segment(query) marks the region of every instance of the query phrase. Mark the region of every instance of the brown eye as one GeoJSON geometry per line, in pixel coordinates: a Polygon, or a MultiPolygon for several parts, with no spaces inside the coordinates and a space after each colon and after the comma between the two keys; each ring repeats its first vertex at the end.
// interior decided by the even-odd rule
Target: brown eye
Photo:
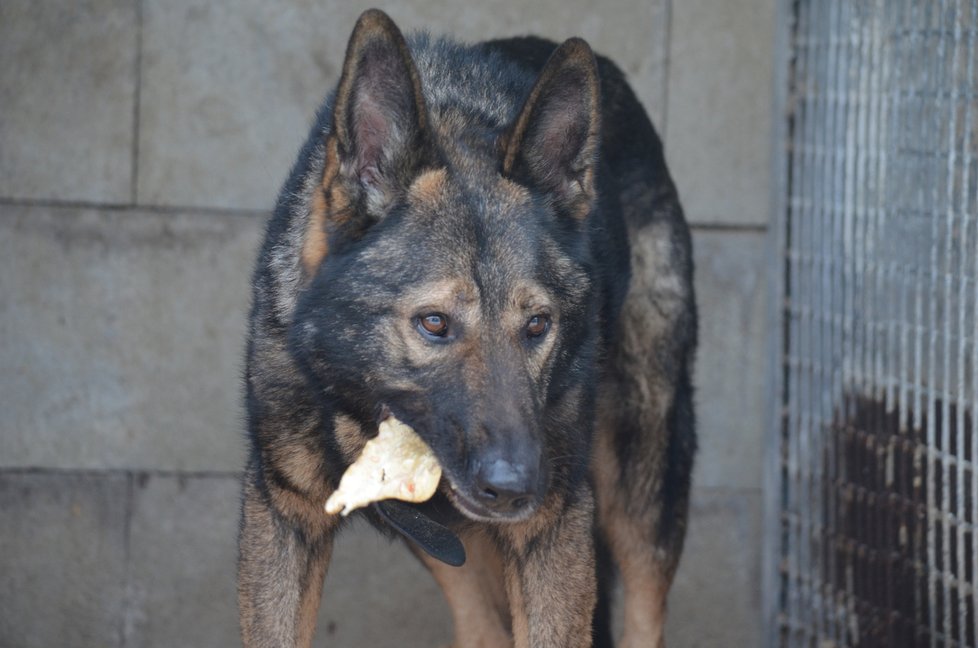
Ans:
{"type": "Polygon", "coordinates": [[[417,325],[421,328],[422,332],[430,336],[439,337],[443,337],[447,334],[449,325],[447,316],[440,313],[432,313],[420,317],[417,325]]]}
{"type": "Polygon", "coordinates": [[[525,328],[526,334],[528,338],[537,338],[542,336],[549,330],[550,322],[550,318],[545,315],[535,315],[530,318],[525,328]]]}

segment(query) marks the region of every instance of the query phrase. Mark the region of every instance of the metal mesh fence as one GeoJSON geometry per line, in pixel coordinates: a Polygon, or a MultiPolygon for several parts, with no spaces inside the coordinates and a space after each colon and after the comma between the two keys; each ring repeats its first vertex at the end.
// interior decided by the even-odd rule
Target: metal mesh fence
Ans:
{"type": "Polygon", "coordinates": [[[978,507],[975,412],[978,402],[976,312],[978,305],[978,116],[978,0],[796,0],[790,12],[786,194],[780,219],[782,345],[777,378],[780,434],[776,645],[838,647],[978,646],[978,618],[975,605],[978,507]]]}

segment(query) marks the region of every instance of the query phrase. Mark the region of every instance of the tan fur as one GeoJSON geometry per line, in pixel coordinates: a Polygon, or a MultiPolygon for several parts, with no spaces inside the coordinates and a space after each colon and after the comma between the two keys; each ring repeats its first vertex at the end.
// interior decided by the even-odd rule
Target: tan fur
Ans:
{"type": "Polygon", "coordinates": [[[510,211],[514,211],[521,206],[528,204],[531,200],[531,194],[527,188],[500,175],[494,194],[510,211]]]}
{"type": "Polygon", "coordinates": [[[503,579],[503,563],[499,551],[482,533],[472,533],[462,537],[467,553],[466,564],[456,569],[432,558],[412,547],[419,559],[426,565],[441,588],[449,604],[453,616],[455,638],[452,648],[510,648],[513,644],[510,628],[511,623],[510,608],[503,579]]]}
{"type": "Polygon", "coordinates": [[[445,169],[439,169],[425,172],[418,176],[411,185],[408,192],[409,200],[417,204],[423,209],[425,205],[433,204],[438,202],[445,188],[446,184],[447,173],[445,169]]]}
{"type": "Polygon", "coordinates": [[[341,225],[348,220],[351,210],[350,199],[338,178],[340,168],[336,137],[330,137],[326,143],[326,159],[320,190],[314,192],[301,253],[301,263],[306,277],[311,277],[325,259],[329,249],[328,236],[330,228],[341,225]]]}
{"type": "Polygon", "coordinates": [[[400,313],[397,343],[411,362],[421,366],[445,362],[448,357],[477,359],[479,352],[477,331],[471,329],[472,324],[482,321],[478,288],[471,280],[449,279],[422,284],[404,293],[400,299],[400,313]],[[424,313],[441,313],[447,315],[452,321],[449,326],[469,325],[468,334],[457,344],[453,344],[451,349],[441,348],[432,345],[417,334],[413,318],[424,313]]]}
{"type": "Polygon", "coordinates": [[[514,288],[513,297],[502,315],[502,323],[506,330],[516,332],[517,335],[521,335],[530,318],[536,315],[552,316],[551,327],[547,335],[541,338],[527,357],[528,364],[535,378],[540,376],[544,370],[551,351],[559,334],[557,330],[560,325],[557,309],[553,306],[554,300],[544,287],[534,283],[525,283],[514,288]]]}
{"type": "Polygon", "coordinates": [[[360,455],[366,442],[367,438],[364,434],[359,424],[349,417],[344,415],[338,415],[334,419],[335,438],[343,456],[347,461],[352,462],[360,455]]]}
{"type": "Polygon", "coordinates": [[[676,558],[656,550],[651,529],[640,526],[647,521],[633,519],[625,509],[627,495],[619,490],[618,481],[621,471],[605,427],[604,434],[599,426],[592,465],[592,473],[595,484],[598,519],[614,561],[619,569],[624,591],[624,634],[618,645],[622,648],[659,647],[664,645],[664,629],[667,593],[676,567],[676,558]]]}
{"type": "MultiPolygon", "coordinates": [[[[243,643],[249,648],[279,648],[269,637],[288,638],[289,644],[301,648],[310,647],[324,577],[331,553],[332,543],[329,525],[321,511],[319,516],[324,522],[317,531],[310,532],[307,540],[316,550],[310,551],[308,546],[297,546],[293,535],[280,533],[282,528],[274,519],[268,503],[263,500],[252,480],[248,479],[245,487],[242,522],[243,528],[238,577],[239,608],[243,643]],[[293,619],[276,613],[280,610],[296,610],[293,619]],[[271,571],[280,575],[271,582],[265,577],[271,571]],[[289,583],[300,583],[299,590],[290,587],[289,583]]],[[[295,495],[290,498],[278,498],[301,511],[305,506],[295,506],[295,495]]]]}
{"type": "Polygon", "coordinates": [[[677,272],[676,251],[671,247],[672,229],[668,222],[655,222],[630,232],[632,277],[622,314],[622,355],[636,363],[653,362],[653,367],[632,372],[635,378],[649,382],[642,390],[644,407],[663,415],[672,396],[673,376],[668,368],[659,364],[656,351],[663,342],[676,334],[677,319],[686,311],[692,289],[677,272]]]}
{"type": "Polygon", "coordinates": [[[288,477],[289,483],[313,499],[325,493],[325,485],[321,460],[321,453],[311,446],[297,445],[292,447],[278,451],[277,468],[288,477]]]}
{"type": "Polygon", "coordinates": [[[591,645],[591,611],[596,603],[595,561],[591,542],[593,502],[586,494],[576,505],[566,510],[561,496],[551,495],[536,515],[522,523],[502,525],[496,530],[504,547],[500,550],[481,529],[463,535],[468,559],[462,568],[452,568],[413,549],[441,587],[451,608],[455,627],[455,648],[584,648],[591,645]]]}
{"type": "Polygon", "coordinates": [[[561,523],[560,513],[564,494],[552,490],[531,518],[517,524],[509,524],[502,528],[501,532],[514,550],[519,553],[523,553],[534,539],[556,527],[561,523]]]}
{"type": "MultiPolygon", "coordinates": [[[[464,309],[478,308],[479,296],[478,288],[471,280],[449,279],[429,282],[416,286],[405,292],[400,301],[410,310],[415,310],[422,304],[434,311],[449,313],[453,311],[458,312],[464,309]]],[[[477,319],[478,311],[469,315],[477,319]]]]}
{"type": "Polygon", "coordinates": [[[506,315],[517,318],[506,321],[511,328],[517,328],[525,324],[525,316],[555,310],[553,306],[554,300],[544,287],[538,284],[526,282],[513,288],[506,315]]]}
{"type": "Polygon", "coordinates": [[[591,538],[593,523],[593,501],[586,491],[573,506],[565,509],[561,498],[549,497],[537,515],[522,523],[502,526],[498,531],[511,545],[516,557],[505,561],[506,582],[513,615],[513,634],[516,648],[585,648],[591,645],[592,620],[591,615],[597,600],[594,547],[591,538]]]}
{"type": "Polygon", "coordinates": [[[619,644],[624,648],[663,647],[667,594],[678,564],[685,524],[685,504],[676,522],[680,545],[658,547],[656,531],[661,509],[655,494],[661,489],[668,442],[667,416],[673,397],[671,368],[660,363],[656,350],[675,332],[678,317],[683,311],[688,289],[672,269],[677,265],[668,244],[670,232],[665,224],[652,224],[631,233],[633,278],[622,310],[617,361],[628,383],[608,382],[599,392],[595,438],[591,469],[594,484],[598,519],[613,559],[620,571],[624,592],[624,634],[619,644]],[[642,435],[636,447],[646,468],[629,488],[622,485],[623,469],[613,448],[622,410],[637,414],[637,423],[642,435]],[[650,494],[649,506],[640,516],[628,507],[636,492],[650,494]]]}
{"type": "Polygon", "coordinates": [[[308,570],[305,583],[300,595],[299,616],[297,620],[297,647],[303,648],[312,645],[312,641],[315,631],[325,577],[331,556],[331,546],[315,556],[308,570]]]}
{"type": "Polygon", "coordinates": [[[313,194],[311,211],[301,254],[301,261],[303,270],[306,277],[311,277],[326,257],[328,252],[328,240],[326,230],[326,223],[328,206],[325,187],[313,194]]]}
{"type": "Polygon", "coordinates": [[[617,644],[618,648],[664,648],[667,595],[672,579],[661,572],[656,565],[650,565],[643,563],[630,572],[623,576],[624,594],[624,633],[617,644]]]}
{"type": "Polygon", "coordinates": [[[280,489],[274,489],[270,496],[272,504],[284,517],[290,520],[300,520],[308,523],[312,530],[317,534],[325,532],[330,526],[324,518],[323,505],[325,498],[320,503],[320,497],[313,500],[305,496],[299,495],[291,491],[280,489]]]}
{"type": "MultiPolygon", "coordinates": [[[[454,357],[464,369],[466,386],[473,390],[484,389],[488,375],[484,356],[494,350],[493,335],[521,336],[530,317],[543,313],[554,313],[553,299],[541,285],[528,283],[514,288],[513,299],[506,305],[499,321],[488,321],[481,312],[478,287],[470,281],[459,278],[423,284],[400,295],[399,335],[390,337],[390,347],[399,349],[411,362],[420,365],[443,363],[454,357]],[[418,335],[414,329],[413,316],[427,312],[445,313],[455,321],[454,325],[464,325],[465,336],[449,349],[434,347],[418,335]]],[[[555,328],[559,326],[559,320],[555,314],[552,329],[540,342],[528,356],[529,367],[536,377],[541,374],[557,336],[555,328]]]]}
{"type": "Polygon", "coordinates": [[[520,571],[513,566],[505,571],[505,582],[511,609],[511,627],[515,648],[530,648],[529,640],[531,623],[528,613],[526,599],[523,592],[523,585],[520,571]]]}

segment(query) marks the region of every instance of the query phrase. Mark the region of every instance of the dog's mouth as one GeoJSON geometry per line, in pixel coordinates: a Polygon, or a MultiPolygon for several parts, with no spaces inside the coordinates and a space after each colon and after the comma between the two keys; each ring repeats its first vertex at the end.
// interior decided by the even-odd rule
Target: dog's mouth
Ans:
{"type": "MultiPolygon", "coordinates": [[[[442,469],[442,476],[437,489],[462,516],[472,521],[490,523],[510,523],[523,521],[531,517],[538,507],[538,497],[526,497],[524,505],[517,507],[507,507],[504,511],[480,500],[474,486],[469,485],[464,478],[460,478],[443,458],[438,456],[436,448],[430,448],[442,469]]],[[[392,414],[392,409],[384,405],[382,409],[382,419],[392,414]]],[[[404,416],[403,420],[409,426],[413,428],[410,416],[404,416]]],[[[400,418],[399,413],[393,413],[400,418]]]]}
{"type": "MultiPolygon", "coordinates": [[[[378,499],[370,505],[388,524],[432,557],[453,566],[461,566],[465,561],[465,549],[459,538],[446,524],[450,524],[438,510],[437,496],[433,499],[423,500],[415,499],[410,503],[389,499],[378,499]]],[[[477,522],[490,523],[518,522],[529,518],[537,507],[536,501],[528,498],[525,505],[502,512],[480,502],[445,466],[445,462],[435,456],[441,470],[441,477],[435,492],[464,518],[477,522]]],[[[382,421],[392,414],[390,410],[385,407],[382,414],[382,421]]],[[[434,455],[434,450],[427,446],[425,454],[434,455]]]]}
{"type": "Polygon", "coordinates": [[[439,489],[456,509],[464,516],[472,521],[494,523],[510,523],[523,521],[532,516],[538,505],[535,500],[528,500],[527,504],[515,511],[501,512],[493,509],[481,503],[464,488],[460,488],[448,471],[443,468],[443,474],[439,489]]]}

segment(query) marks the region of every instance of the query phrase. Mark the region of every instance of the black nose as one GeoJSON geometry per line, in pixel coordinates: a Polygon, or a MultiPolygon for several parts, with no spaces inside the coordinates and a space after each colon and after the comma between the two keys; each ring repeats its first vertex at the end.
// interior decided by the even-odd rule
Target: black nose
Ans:
{"type": "Polygon", "coordinates": [[[501,513],[516,513],[535,503],[539,493],[538,470],[523,464],[515,464],[503,459],[496,459],[482,465],[476,475],[476,485],[479,499],[482,504],[501,513]]]}

